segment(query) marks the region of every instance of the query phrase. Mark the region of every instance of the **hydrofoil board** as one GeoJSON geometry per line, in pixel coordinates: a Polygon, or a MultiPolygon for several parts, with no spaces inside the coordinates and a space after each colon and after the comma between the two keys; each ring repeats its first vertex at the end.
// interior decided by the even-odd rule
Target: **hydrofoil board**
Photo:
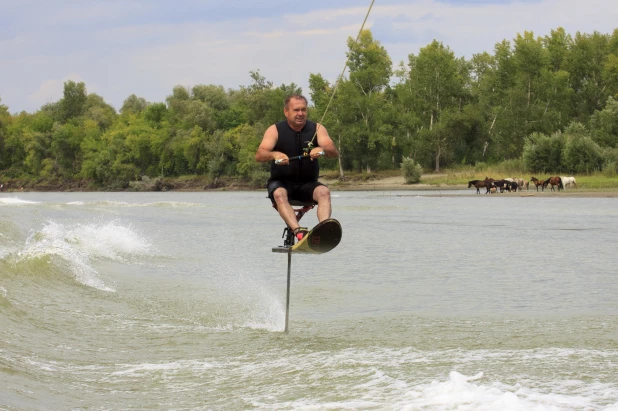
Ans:
{"type": "Polygon", "coordinates": [[[335,219],[328,219],[319,223],[299,241],[291,247],[291,252],[296,253],[321,254],[328,252],[335,248],[341,240],[342,234],[342,228],[340,223],[335,219]]]}

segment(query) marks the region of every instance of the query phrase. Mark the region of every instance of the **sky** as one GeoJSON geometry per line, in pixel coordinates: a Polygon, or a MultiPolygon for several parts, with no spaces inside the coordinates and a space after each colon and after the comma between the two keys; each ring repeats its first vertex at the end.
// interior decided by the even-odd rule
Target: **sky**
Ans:
{"type": "MultiPolygon", "coordinates": [[[[250,71],[257,71],[276,86],[295,82],[309,98],[308,75],[318,73],[334,84],[344,68],[348,37],[356,38],[372,0],[316,0],[299,2],[273,0],[0,0],[0,104],[8,106],[11,113],[36,111],[43,105],[61,99],[64,81],[85,82],[88,93],[97,93],[118,110],[129,95],[134,94],[151,102],[163,102],[177,84],[190,88],[199,84],[212,84],[235,90],[251,84],[250,71]]],[[[542,37],[561,26],[570,34],[599,32],[610,35],[618,26],[618,4],[613,0],[375,0],[365,26],[389,53],[395,67],[435,39],[450,47],[457,57],[471,58],[473,54],[486,51],[493,54],[495,44],[528,31],[542,37]]]]}

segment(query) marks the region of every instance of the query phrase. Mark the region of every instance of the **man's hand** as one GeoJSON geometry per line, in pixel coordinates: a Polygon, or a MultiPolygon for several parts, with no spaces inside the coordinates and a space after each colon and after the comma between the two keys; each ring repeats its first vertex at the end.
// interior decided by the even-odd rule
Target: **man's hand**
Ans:
{"type": "Polygon", "coordinates": [[[311,160],[313,160],[321,156],[325,155],[324,151],[322,147],[316,147],[311,150],[310,155],[311,160]]]}
{"type": "Polygon", "coordinates": [[[275,159],[274,161],[276,165],[287,165],[289,164],[289,160],[288,156],[283,153],[278,153],[275,155],[275,159]]]}

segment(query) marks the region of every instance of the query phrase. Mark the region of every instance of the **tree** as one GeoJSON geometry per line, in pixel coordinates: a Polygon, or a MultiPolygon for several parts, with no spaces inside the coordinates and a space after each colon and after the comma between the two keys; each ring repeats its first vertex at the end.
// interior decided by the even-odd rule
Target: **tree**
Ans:
{"type": "Polygon", "coordinates": [[[64,177],[72,177],[80,168],[80,163],[81,152],[80,147],[83,136],[79,127],[71,122],[66,124],[56,124],[53,129],[51,141],[51,155],[54,167],[53,168],[59,174],[64,177]]]}
{"type": "Polygon", "coordinates": [[[172,94],[166,98],[168,110],[168,121],[173,125],[182,128],[187,129],[190,122],[186,121],[189,115],[191,100],[189,92],[185,87],[177,85],[173,89],[172,94]]]}
{"type": "Polygon", "coordinates": [[[143,97],[139,97],[135,94],[131,94],[130,96],[125,99],[121,108],[120,111],[121,114],[136,114],[134,115],[141,114],[146,109],[148,105],[147,101],[143,97]]]}
{"type": "Polygon", "coordinates": [[[349,80],[340,85],[342,92],[346,97],[339,100],[345,103],[338,108],[346,135],[344,134],[345,144],[348,148],[347,152],[351,154],[359,169],[364,166],[367,172],[371,172],[371,168],[377,166],[381,150],[387,148],[392,136],[392,130],[385,122],[384,113],[388,104],[383,93],[389,82],[392,69],[392,62],[386,50],[378,41],[373,39],[371,31],[363,29],[357,42],[348,37],[349,80]]]}
{"type": "Polygon", "coordinates": [[[602,147],[618,148],[618,102],[613,97],[609,97],[604,109],[595,111],[590,120],[591,134],[594,141],[602,147]]]}
{"type": "Polygon", "coordinates": [[[567,59],[565,63],[566,70],[571,74],[572,87],[575,91],[574,115],[578,121],[585,123],[590,115],[596,110],[602,109],[602,105],[610,94],[603,77],[603,65],[607,58],[609,46],[609,36],[596,32],[590,35],[577,32],[567,59]]]}
{"type": "Polygon", "coordinates": [[[573,41],[571,36],[567,34],[564,28],[560,27],[559,28],[550,30],[550,35],[543,37],[543,43],[548,55],[550,71],[557,72],[565,69],[564,65],[569,53],[569,49],[571,46],[573,41]]]}
{"type": "Polygon", "coordinates": [[[285,98],[289,95],[294,94],[302,94],[302,89],[293,83],[288,85],[284,84],[275,88],[272,82],[268,81],[258,71],[250,71],[253,82],[249,87],[241,87],[240,94],[234,97],[237,99],[237,107],[241,108],[243,112],[243,116],[247,123],[265,131],[268,126],[279,121],[283,118],[283,106],[285,98]]]}
{"type": "Polygon", "coordinates": [[[558,132],[551,136],[544,135],[544,134],[535,132],[525,138],[523,153],[524,166],[532,172],[540,172],[559,171],[564,169],[562,155],[567,140],[566,136],[558,132]]]}
{"type": "Polygon", "coordinates": [[[432,148],[434,159],[434,171],[439,172],[441,159],[451,147],[451,138],[453,134],[445,128],[445,124],[440,124],[442,115],[445,110],[458,110],[464,97],[465,81],[461,72],[462,62],[458,62],[450,48],[446,47],[440,42],[434,40],[431,44],[421,49],[418,56],[410,55],[409,60],[411,88],[412,88],[418,110],[422,113],[423,126],[429,131],[421,135],[428,139],[428,143],[432,148]]]}
{"type": "Polygon", "coordinates": [[[6,155],[6,150],[5,143],[8,137],[8,125],[11,120],[11,117],[8,111],[8,107],[1,103],[2,101],[0,97],[0,170],[8,168],[8,159],[6,155]]]}
{"type": "Polygon", "coordinates": [[[166,119],[168,115],[168,111],[167,107],[165,103],[155,103],[148,105],[144,112],[144,119],[149,123],[151,127],[159,129],[159,128],[163,127],[163,123],[166,119]]]}
{"type": "Polygon", "coordinates": [[[101,130],[105,130],[112,126],[117,116],[116,110],[112,106],[105,102],[102,97],[94,93],[90,93],[87,97],[85,108],[85,112],[83,116],[85,120],[89,119],[95,121],[97,125],[101,130]]]}
{"type": "Polygon", "coordinates": [[[64,83],[64,87],[63,98],[60,100],[59,105],[61,120],[64,122],[82,115],[84,112],[86,107],[87,95],[85,83],[81,82],[77,83],[71,80],[64,83]]]}
{"type": "Polygon", "coordinates": [[[207,85],[197,85],[192,88],[192,94],[193,98],[207,104],[213,109],[217,111],[223,111],[228,109],[231,105],[229,97],[223,86],[207,85]]]}
{"type": "Polygon", "coordinates": [[[603,158],[602,151],[598,145],[589,136],[573,136],[567,140],[564,150],[564,162],[566,170],[572,173],[588,173],[601,170],[603,166],[603,158]]]}
{"type": "Polygon", "coordinates": [[[514,41],[514,47],[512,57],[512,61],[515,71],[512,86],[507,92],[508,104],[504,105],[506,109],[503,126],[508,124],[508,132],[503,134],[502,148],[503,158],[512,158],[520,153],[524,144],[524,136],[533,132],[543,132],[551,130],[545,130],[541,121],[547,102],[542,95],[542,75],[548,68],[548,55],[543,46],[543,40],[539,37],[535,38],[533,33],[525,31],[523,35],[518,34],[514,41]]]}
{"type": "Polygon", "coordinates": [[[334,94],[336,89],[320,74],[316,74],[310,73],[309,86],[311,98],[314,106],[310,112],[311,115],[315,115],[316,121],[320,121],[327,129],[340,154],[337,160],[339,171],[339,177],[341,181],[345,179],[342,156],[344,156],[341,138],[342,129],[340,119],[337,113],[338,107],[337,101],[340,95],[334,94]],[[334,102],[329,106],[330,101],[334,102]]]}

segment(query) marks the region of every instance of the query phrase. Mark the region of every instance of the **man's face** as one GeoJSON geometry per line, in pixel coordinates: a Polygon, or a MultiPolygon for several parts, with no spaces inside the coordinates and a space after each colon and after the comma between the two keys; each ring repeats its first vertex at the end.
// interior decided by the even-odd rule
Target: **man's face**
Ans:
{"type": "Polygon", "coordinates": [[[284,108],[284,113],[289,124],[293,127],[298,128],[302,128],[306,122],[307,116],[307,106],[306,102],[302,99],[291,99],[288,104],[288,108],[284,108]]]}

